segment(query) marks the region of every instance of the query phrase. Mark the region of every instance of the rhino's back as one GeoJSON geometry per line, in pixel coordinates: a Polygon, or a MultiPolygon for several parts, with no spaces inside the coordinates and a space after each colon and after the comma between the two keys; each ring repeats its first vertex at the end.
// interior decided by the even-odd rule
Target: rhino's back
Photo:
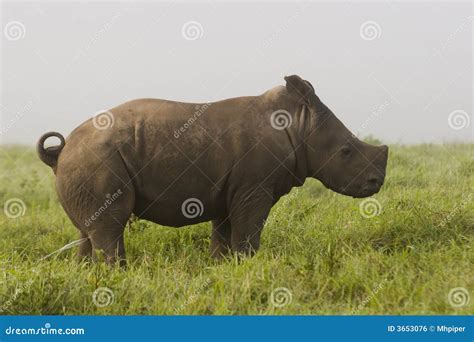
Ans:
{"type": "MultiPolygon", "coordinates": [[[[250,96],[226,99],[221,101],[205,103],[191,103],[149,98],[131,100],[102,113],[98,117],[89,119],[76,128],[67,138],[67,142],[78,144],[86,141],[90,144],[107,142],[115,146],[126,143],[133,144],[137,153],[144,152],[148,146],[154,152],[153,143],[159,141],[173,141],[186,140],[187,144],[199,145],[199,139],[205,130],[214,137],[218,138],[220,134],[231,129],[237,134],[236,130],[245,131],[252,135],[257,132],[261,132],[261,120],[268,121],[262,118],[262,113],[270,108],[281,109],[283,103],[288,102],[287,94],[284,87],[280,86],[272,89],[259,96],[250,96]]],[[[241,140],[240,145],[245,144],[246,140],[241,140]]]]}

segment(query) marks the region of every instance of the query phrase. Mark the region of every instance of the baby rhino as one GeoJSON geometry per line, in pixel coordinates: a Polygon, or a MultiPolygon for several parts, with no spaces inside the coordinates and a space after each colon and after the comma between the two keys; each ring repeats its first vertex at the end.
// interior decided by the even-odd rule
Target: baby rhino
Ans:
{"type": "Polygon", "coordinates": [[[259,248],[262,229],[272,206],[295,186],[301,186],[307,177],[316,178],[332,191],[358,198],[366,197],[378,192],[384,181],[388,150],[388,146],[373,146],[358,140],[317,96],[312,85],[298,76],[285,77],[286,85],[273,88],[261,95],[233,98],[211,103],[194,104],[156,99],[141,99],[128,102],[97,115],[77,127],[66,140],[57,132],[46,133],[40,138],[37,148],[39,158],[53,169],[56,176],[56,189],[62,206],[84,239],[79,251],[79,257],[91,257],[93,249],[103,250],[108,262],[125,264],[124,228],[132,213],[138,217],[163,225],[177,227],[212,221],[211,253],[217,257],[231,251],[252,255],[259,248]],[[58,146],[44,148],[45,139],[55,136],[62,142],[58,146]]]}

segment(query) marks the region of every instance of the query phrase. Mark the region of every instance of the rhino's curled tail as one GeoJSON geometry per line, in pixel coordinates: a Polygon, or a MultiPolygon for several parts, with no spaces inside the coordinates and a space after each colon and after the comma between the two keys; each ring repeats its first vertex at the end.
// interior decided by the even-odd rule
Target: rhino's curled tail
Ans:
{"type": "Polygon", "coordinates": [[[52,168],[55,173],[59,155],[65,145],[65,139],[60,133],[56,132],[48,132],[41,136],[38,142],[37,147],[37,152],[40,159],[46,164],[52,168]],[[53,146],[45,148],[44,143],[47,139],[54,136],[60,139],[60,145],[56,146],[53,146]]]}

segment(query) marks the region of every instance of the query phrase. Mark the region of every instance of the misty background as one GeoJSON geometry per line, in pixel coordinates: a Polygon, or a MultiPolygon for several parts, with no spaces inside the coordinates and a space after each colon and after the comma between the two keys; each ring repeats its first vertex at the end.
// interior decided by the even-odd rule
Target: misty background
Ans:
{"type": "Polygon", "coordinates": [[[473,85],[472,30],[473,20],[472,3],[432,2],[414,3],[385,2],[331,2],[294,3],[134,2],[2,2],[0,143],[34,144],[45,131],[55,130],[66,136],[78,125],[98,112],[135,98],[159,98],[189,102],[206,102],[247,95],[258,95],[275,86],[284,84],[284,75],[298,74],[312,83],[318,95],[352,131],[363,137],[372,135],[387,143],[403,143],[473,141],[472,99],[473,85]]]}

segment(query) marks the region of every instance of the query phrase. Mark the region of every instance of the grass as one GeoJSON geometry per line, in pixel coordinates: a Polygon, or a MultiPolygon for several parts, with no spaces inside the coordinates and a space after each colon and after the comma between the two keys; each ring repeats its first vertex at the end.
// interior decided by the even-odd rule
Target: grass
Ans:
{"type": "Polygon", "coordinates": [[[359,206],[363,201],[342,196],[328,190],[315,180],[308,180],[303,187],[294,189],[274,207],[263,233],[261,249],[255,257],[239,262],[234,258],[217,262],[209,257],[210,223],[179,229],[163,227],[144,221],[135,221],[127,228],[125,237],[129,267],[126,271],[108,267],[102,263],[78,264],[75,260],[75,247],[44,260],[39,259],[78,238],[78,233],[60,206],[55,193],[53,173],[37,159],[34,149],[18,146],[0,147],[0,198],[3,206],[8,199],[19,198],[25,203],[26,211],[22,217],[10,218],[0,212],[0,314],[7,314],[225,314],[474,314],[474,298],[461,308],[450,305],[448,295],[451,289],[461,287],[473,296],[474,184],[473,144],[440,145],[391,146],[386,182],[380,193],[375,196],[381,207],[380,214],[368,219],[361,214],[359,206]],[[97,288],[109,288],[112,292],[113,302],[109,293],[97,288]]]}

